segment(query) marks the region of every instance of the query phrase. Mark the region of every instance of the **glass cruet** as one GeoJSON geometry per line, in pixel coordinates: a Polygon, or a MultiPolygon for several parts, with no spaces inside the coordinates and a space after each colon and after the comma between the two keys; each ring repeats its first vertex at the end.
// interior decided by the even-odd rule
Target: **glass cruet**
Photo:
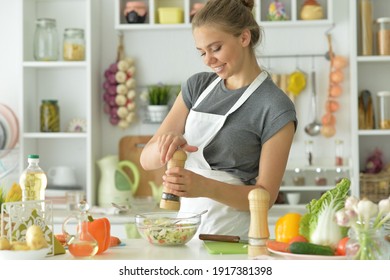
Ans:
{"type": "Polygon", "coordinates": [[[88,228],[88,215],[89,205],[85,201],[81,201],[78,205],[79,210],[79,214],[69,216],[64,222],[62,228],[63,233],[66,238],[69,252],[75,257],[92,257],[97,253],[98,249],[98,244],[95,238],[89,233],[88,228]],[[68,222],[73,219],[77,219],[77,223],[76,234],[74,235],[69,234],[66,229],[68,222]]]}

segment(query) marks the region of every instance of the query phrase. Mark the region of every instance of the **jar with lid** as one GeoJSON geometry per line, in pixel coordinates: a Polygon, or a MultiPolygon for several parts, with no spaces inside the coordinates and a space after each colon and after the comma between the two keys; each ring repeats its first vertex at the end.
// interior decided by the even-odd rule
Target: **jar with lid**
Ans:
{"type": "Polygon", "coordinates": [[[57,100],[42,100],[42,103],[40,107],[40,131],[43,132],[59,132],[60,130],[60,111],[57,100]]]}
{"type": "Polygon", "coordinates": [[[324,173],[326,173],[324,169],[320,168],[316,168],[316,172],[315,181],[316,186],[326,186],[327,184],[327,179],[325,175],[327,175],[324,173]]]}
{"type": "Polygon", "coordinates": [[[296,186],[304,186],[305,184],[305,179],[304,172],[299,168],[295,168],[294,170],[294,174],[292,180],[293,178],[293,185],[296,186]]]}
{"type": "Polygon", "coordinates": [[[144,23],[146,19],[147,13],[147,7],[145,3],[141,1],[130,1],[128,2],[127,2],[123,12],[126,19],[127,23],[133,24],[140,23],[144,23]]]}
{"type": "Polygon", "coordinates": [[[335,165],[338,166],[343,166],[343,141],[339,139],[336,139],[335,142],[335,165]]]}
{"type": "Polygon", "coordinates": [[[377,26],[378,24],[377,39],[377,47],[378,55],[390,55],[390,17],[381,17],[376,20],[377,26]]]}
{"type": "Polygon", "coordinates": [[[378,125],[380,129],[390,129],[390,91],[381,91],[377,93],[377,94],[379,109],[379,118],[378,125]]]}
{"type": "Polygon", "coordinates": [[[34,154],[30,154],[27,159],[28,165],[26,169],[22,173],[20,177],[19,181],[22,191],[22,201],[41,200],[45,200],[45,192],[47,185],[47,177],[46,175],[39,165],[39,155],[34,154]]]}
{"type": "Polygon", "coordinates": [[[85,59],[85,45],[84,30],[82,29],[72,28],[68,28],[64,30],[63,49],[63,59],[66,61],[81,61],[85,59]]]}
{"type": "Polygon", "coordinates": [[[313,164],[313,142],[312,140],[308,140],[306,141],[305,142],[305,150],[307,161],[309,166],[312,166],[313,164]]]}
{"type": "Polygon", "coordinates": [[[47,18],[40,18],[36,20],[36,28],[34,36],[34,59],[38,61],[54,61],[58,60],[59,56],[59,48],[58,35],[56,27],[56,23],[55,19],[47,18]]]}
{"type": "Polygon", "coordinates": [[[361,40],[361,54],[365,56],[366,55],[372,55],[373,53],[373,21],[372,17],[373,13],[373,4],[372,0],[360,0],[360,18],[361,26],[360,24],[361,40]]]}

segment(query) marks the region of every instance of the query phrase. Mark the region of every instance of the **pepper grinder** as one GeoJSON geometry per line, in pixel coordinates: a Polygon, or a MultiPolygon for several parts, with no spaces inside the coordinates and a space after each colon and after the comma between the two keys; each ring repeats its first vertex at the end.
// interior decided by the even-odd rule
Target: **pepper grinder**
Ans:
{"type": "Polygon", "coordinates": [[[249,241],[248,250],[248,256],[253,257],[261,255],[269,255],[269,252],[266,246],[266,242],[269,238],[268,217],[268,213],[270,197],[269,192],[261,188],[257,188],[250,191],[248,195],[249,202],[250,216],[250,224],[248,236],[249,241]]]}
{"type": "MultiPolygon", "coordinates": [[[[180,208],[180,199],[179,197],[168,192],[164,186],[162,196],[160,202],[160,208],[164,209],[173,210],[179,210],[180,208]]],[[[167,169],[169,169],[173,167],[180,167],[184,168],[185,162],[187,158],[187,154],[182,150],[178,149],[180,150],[175,151],[175,152],[172,157],[171,160],[168,161],[167,165],[167,169]]]]}

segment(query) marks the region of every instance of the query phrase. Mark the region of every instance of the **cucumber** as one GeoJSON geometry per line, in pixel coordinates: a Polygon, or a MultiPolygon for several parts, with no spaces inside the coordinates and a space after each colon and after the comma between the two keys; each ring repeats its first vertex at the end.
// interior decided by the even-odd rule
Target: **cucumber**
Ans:
{"type": "Polygon", "coordinates": [[[334,250],[329,246],[319,245],[307,242],[294,242],[290,245],[289,249],[291,253],[298,254],[322,255],[326,255],[330,256],[334,255],[334,250]]]}

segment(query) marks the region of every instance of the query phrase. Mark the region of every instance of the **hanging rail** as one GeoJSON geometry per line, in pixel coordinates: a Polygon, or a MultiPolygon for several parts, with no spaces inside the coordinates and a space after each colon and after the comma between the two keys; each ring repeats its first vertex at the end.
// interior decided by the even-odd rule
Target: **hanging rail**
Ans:
{"type": "Polygon", "coordinates": [[[263,58],[294,58],[311,57],[326,57],[326,54],[294,54],[288,55],[290,54],[286,54],[282,55],[263,55],[255,56],[260,59],[263,58]]]}

